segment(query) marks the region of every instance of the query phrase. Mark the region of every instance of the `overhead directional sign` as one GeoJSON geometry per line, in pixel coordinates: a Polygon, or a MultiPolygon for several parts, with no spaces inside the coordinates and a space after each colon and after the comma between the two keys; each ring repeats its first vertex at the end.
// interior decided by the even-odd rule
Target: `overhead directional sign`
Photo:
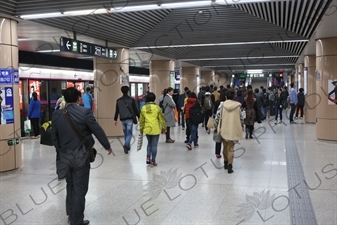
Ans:
{"type": "Polygon", "coordinates": [[[110,48],[93,44],[80,41],[64,37],[60,37],[60,51],[70,52],[78,54],[83,54],[87,55],[100,57],[112,59],[117,59],[117,50],[115,49],[110,48]]]}

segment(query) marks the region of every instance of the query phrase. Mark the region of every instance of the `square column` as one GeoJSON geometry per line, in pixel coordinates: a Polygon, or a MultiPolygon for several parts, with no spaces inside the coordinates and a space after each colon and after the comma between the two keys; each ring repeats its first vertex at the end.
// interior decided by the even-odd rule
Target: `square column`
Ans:
{"type": "MultiPolygon", "coordinates": [[[[337,105],[328,99],[329,94],[335,87],[332,83],[332,81],[337,80],[337,37],[332,38],[328,38],[320,39],[316,40],[316,71],[317,69],[316,78],[316,92],[319,97],[319,102],[317,102],[316,115],[316,138],[324,140],[337,141],[337,105]]],[[[337,95],[332,98],[337,99],[337,95]]]]}
{"type": "Polygon", "coordinates": [[[198,76],[200,76],[200,67],[182,67],[181,70],[181,77],[180,81],[181,81],[180,85],[183,90],[186,87],[188,87],[191,91],[192,92],[198,93],[199,91],[199,86],[197,80],[198,76]]]}
{"type": "Polygon", "coordinates": [[[21,134],[20,107],[18,67],[18,43],[17,26],[18,22],[16,20],[9,18],[0,18],[0,74],[1,102],[1,110],[0,117],[1,115],[0,134],[0,172],[11,170],[18,168],[22,165],[21,134]]]}
{"type": "Polygon", "coordinates": [[[319,100],[317,95],[316,92],[316,81],[315,77],[316,63],[316,56],[314,55],[309,55],[304,57],[304,73],[307,73],[307,87],[304,86],[305,92],[306,93],[305,98],[305,110],[304,108],[305,122],[308,123],[316,123],[316,104],[319,100]]]}
{"type": "MultiPolygon", "coordinates": [[[[162,91],[167,88],[174,84],[174,80],[171,79],[174,79],[170,77],[170,73],[173,73],[175,68],[175,62],[172,60],[152,60],[150,63],[150,92],[151,92],[155,93],[156,97],[156,101],[157,103],[159,98],[162,94],[162,91]]],[[[173,85],[172,88],[176,88],[173,85]]]]}
{"type": "Polygon", "coordinates": [[[116,100],[122,96],[121,87],[127,85],[125,86],[129,86],[128,80],[129,68],[129,50],[124,48],[122,49],[118,49],[118,55],[117,60],[112,60],[103,58],[95,57],[94,62],[95,89],[94,94],[96,106],[95,109],[95,115],[98,122],[102,127],[108,137],[119,137],[124,136],[122,129],[121,122],[117,123],[117,126],[114,125],[114,116],[116,108],[116,100]],[[124,84],[125,80],[128,81],[124,84]],[[121,79],[122,78],[126,78],[128,79],[121,79]]]}

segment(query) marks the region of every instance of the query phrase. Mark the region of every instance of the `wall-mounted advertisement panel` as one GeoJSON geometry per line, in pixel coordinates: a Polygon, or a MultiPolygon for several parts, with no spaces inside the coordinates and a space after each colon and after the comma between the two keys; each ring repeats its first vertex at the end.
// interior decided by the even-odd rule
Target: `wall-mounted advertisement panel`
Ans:
{"type": "Polygon", "coordinates": [[[337,95],[336,97],[337,91],[337,80],[328,80],[328,104],[331,105],[337,105],[337,95]]]}
{"type": "Polygon", "coordinates": [[[175,74],[176,76],[175,71],[170,71],[170,87],[174,88],[175,87],[175,83],[176,79],[175,81],[175,74]]]}
{"type": "Polygon", "coordinates": [[[11,87],[3,87],[5,88],[0,88],[0,93],[1,111],[1,124],[13,124],[14,122],[14,111],[13,102],[14,104],[13,88],[11,87]]]}

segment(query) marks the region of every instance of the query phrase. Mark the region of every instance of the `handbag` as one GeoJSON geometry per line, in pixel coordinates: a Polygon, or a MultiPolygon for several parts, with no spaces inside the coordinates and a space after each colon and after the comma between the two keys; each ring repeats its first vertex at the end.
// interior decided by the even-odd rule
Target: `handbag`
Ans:
{"type": "Polygon", "coordinates": [[[217,132],[213,134],[213,141],[217,143],[221,143],[222,139],[220,133],[217,132]]]}
{"type": "Polygon", "coordinates": [[[212,128],[214,128],[214,118],[213,117],[209,117],[208,124],[207,122],[207,127],[211,129],[212,128]]]}
{"type": "Polygon", "coordinates": [[[97,150],[89,145],[86,140],[80,133],[76,128],[73,123],[71,119],[70,118],[68,111],[65,109],[63,109],[63,113],[72,129],[81,141],[89,151],[90,161],[90,162],[94,162],[97,154],[97,150]]]}
{"type": "Polygon", "coordinates": [[[241,112],[241,117],[242,119],[246,119],[246,113],[245,109],[242,109],[241,112]]]}
{"type": "Polygon", "coordinates": [[[141,134],[139,134],[138,138],[137,147],[137,151],[140,151],[142,147],[143,143],[143,135],[141,134]]]}
{"type": "Polygon", "coordinates": [[[24,120],[24,132],[26,133],[30,133],[31,131],[31,122],[28,118],[25,122],[24,120]]]}
{"type": "Polygon", "coordinates": [[[125,105],[128,109],[131,114],[132,114],[133,122],[134,124],[138,124],[138,121],[136,116],[129,106],[126,102],[124,98],[123,101],[125,105]]]}

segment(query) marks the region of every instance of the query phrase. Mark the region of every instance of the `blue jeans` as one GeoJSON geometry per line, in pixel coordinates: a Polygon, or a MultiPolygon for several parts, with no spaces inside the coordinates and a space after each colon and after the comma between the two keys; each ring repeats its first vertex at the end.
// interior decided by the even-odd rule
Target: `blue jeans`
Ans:
{"type": "Polygon", "coordinates": [[[146,135],[148,141],[147,150],[147,157],[152,159],[150,160],[153,162],[155,162],[157,153],[157,149],[159,138],[160,135],[146,135]]]}
{"type": "Polygon", "coordinates": [[[290,122],[293,122],[294,112],[295,114],[296,105],[291,103],[290,106],[291,104],[290,118],[290,122]]]}
{"type": "Polygon", "coordinates": [[[123,130],[125,143],[124,146],[129,149],[131,148],[130,144],[132,137],[133,133],[132,135],[133,127],[133,119],[130,119],[121,121],[122,122],[122,126],[123,130]]]}
{"type": "Polygon", "coordinates": [[[280,119],[282,122],[282,114],[283,108],[279,108],[281,107],[279,105],[275,105],[275,120],[279,119],[278,118],[278,113],[280,117],[280,119]]]}
{"type": "Polygon", "coordinates": [[[194,141],[194,145],[198,144],[197,143],[197,138],[198,124],[194,124],[190,122],[189,127],[190,125],[190,130],[191,132],[189,140],[189,144],[192,144],[194,141]]]}

